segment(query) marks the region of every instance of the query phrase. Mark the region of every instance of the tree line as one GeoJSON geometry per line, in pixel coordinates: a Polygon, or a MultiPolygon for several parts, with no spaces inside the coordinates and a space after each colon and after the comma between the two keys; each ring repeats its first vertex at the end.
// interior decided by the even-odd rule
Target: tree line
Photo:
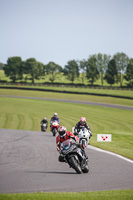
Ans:
{"type": "Polygon", "coordinates": [[[99,54],[90,55],[88,59],[86,60],[84,59],[80,61],[78,60],[72,60],[68,61],[66,65],[63,67],[53,62],[50,62],[46,65],[42,64],[44,63],[39,62],[34,58],[30,58],[25,61],[22,61],[21,57],[9,57],[7,61],[7,64],[4,64],[0,63],[0,67],[4,70],[6,76],[10,78],[14,83],[18,80],[23,80],[25,76],[25,80],[26,82],[29,77],[32,81],[33,84],[35,80],[35,79],[39,79],[40,76],[44,76],[49,74],[50,80],[53,84],[55,80],[57,75],[57,74],[62,73],[73,83],[76,78],[79,77],[79,76],[81,72],[82,80],[82,84],[84,84],[84,81],[86,77],[87,79],[89,84],[93,85],[96,80],[100,78],[102,87],[103,85],[103,81],[106,80],[106,82],[112,86],[113,84],[118,83],[119,83],[121,87],[123,83],[123,79],[124,79],[128,82],[128,86],[133,86],[133,58],[129,58],[125,53],[116,53],[112,58],[110,55],[98,53],[99,54]]]}

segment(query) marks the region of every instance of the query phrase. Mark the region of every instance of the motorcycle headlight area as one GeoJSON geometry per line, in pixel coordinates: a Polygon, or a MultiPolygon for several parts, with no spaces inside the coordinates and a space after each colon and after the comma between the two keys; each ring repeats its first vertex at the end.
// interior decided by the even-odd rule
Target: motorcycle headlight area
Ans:
{"type": "Polygon", "coordinates": [[[62,145],[64,146],[62,147],[65,151],[66,150],[70,147],[70,144],[66,146],[62,145]]]}
{"type": "Polygon", "coordinates": [[[72,152],[75,147],[75,145],[70,146],[70,144],[68,148],[66,147],[62,149],[62,153],[64,154],[68,154],[68,153],[72,152]]]}

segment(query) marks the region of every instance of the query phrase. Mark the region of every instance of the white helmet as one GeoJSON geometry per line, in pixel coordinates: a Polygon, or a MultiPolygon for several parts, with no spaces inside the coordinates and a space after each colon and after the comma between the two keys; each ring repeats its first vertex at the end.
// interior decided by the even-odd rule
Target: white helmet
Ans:
{"type": "Polygon", "coordinates": [[[54,113],[54,116],[57,116],[57,113],[54,113]]]}
{"type": "Polygon", "coordinates": [[[60,136],[60,137],[64,137],[65,136],[67,131],[66,128],[67,127],[61,126],[58,128],[58,132],[60,136]]]}

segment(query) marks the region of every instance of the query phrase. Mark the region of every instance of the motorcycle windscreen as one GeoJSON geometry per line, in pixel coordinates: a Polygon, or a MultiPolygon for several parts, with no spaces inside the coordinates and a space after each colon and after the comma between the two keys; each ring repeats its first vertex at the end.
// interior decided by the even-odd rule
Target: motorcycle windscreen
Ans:
{"type": "Polygon", "coordinates": [[[72,139],[67,139],[69,140],[65,140],[61,145],[63,149],[68,149],[70,146],[72,141],[70,140],[72,139]]]}

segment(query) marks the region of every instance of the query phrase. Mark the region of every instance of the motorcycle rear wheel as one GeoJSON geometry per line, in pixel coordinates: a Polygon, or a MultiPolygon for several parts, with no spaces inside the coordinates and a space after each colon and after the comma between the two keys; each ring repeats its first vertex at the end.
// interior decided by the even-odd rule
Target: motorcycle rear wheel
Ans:
{"type": "Polygon", "coordinates": [[[82,172],[81,168],[78,162],[77,161],[74,157],[70,157],[69,161],[71,165],[72,168],[76,170],[75,171],[79,174],[83,173],[82,172]]]}

